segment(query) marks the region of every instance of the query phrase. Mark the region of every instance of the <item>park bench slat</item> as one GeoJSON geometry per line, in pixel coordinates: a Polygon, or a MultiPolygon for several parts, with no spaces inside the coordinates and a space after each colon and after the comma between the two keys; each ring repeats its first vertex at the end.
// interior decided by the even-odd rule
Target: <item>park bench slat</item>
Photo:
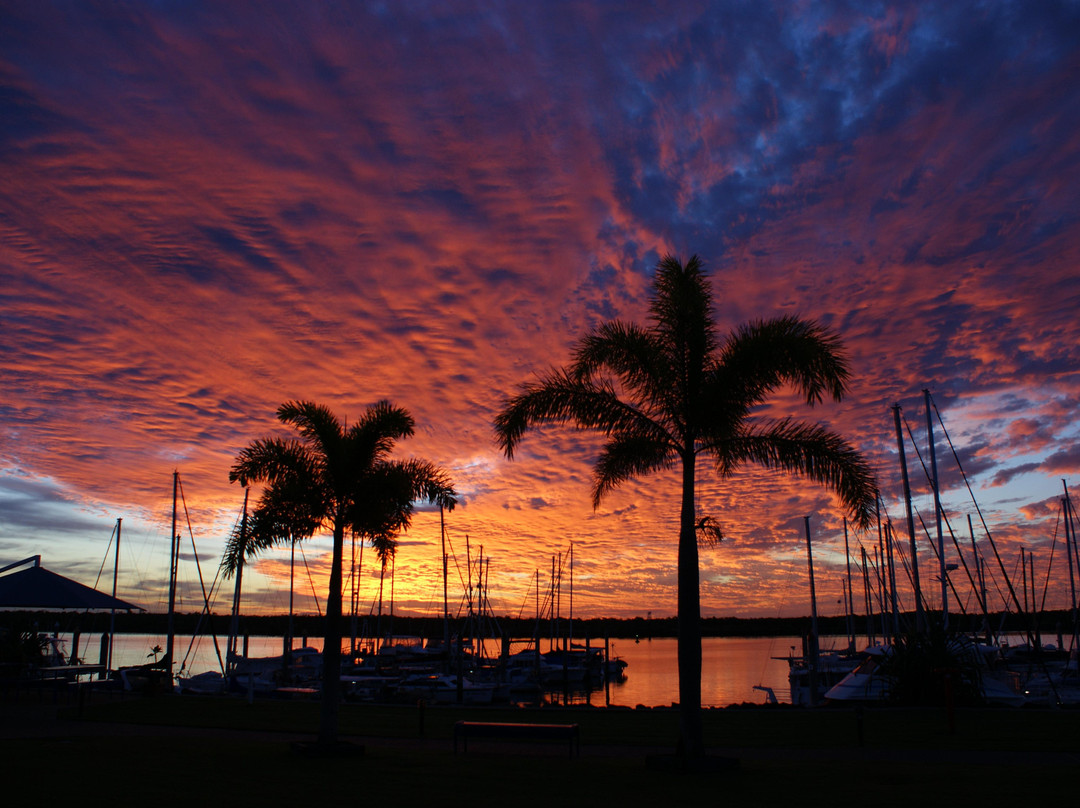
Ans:
{"type": "Polygon", "coordinates": [[[459,737],[462,742],[464,751],[468,752],[468,738],[493,738],[513,740],[567,740],[569,744],[569,753],[571,757],[580,753],[580,732],[578,724],[523,723],[507,722],[491,722],[459,721],[454,724],[454,750],[457,754],[459,737]]]}

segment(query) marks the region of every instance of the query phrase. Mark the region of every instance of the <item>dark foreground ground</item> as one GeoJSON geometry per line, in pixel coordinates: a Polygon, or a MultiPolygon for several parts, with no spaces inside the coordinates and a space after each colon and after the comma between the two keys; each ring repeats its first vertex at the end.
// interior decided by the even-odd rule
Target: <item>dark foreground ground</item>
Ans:
{"type": "Polygon", "coordinates": [[[663,766],[677,738],[678,716],[673,710],[547,708],[531,711],[491,708],[341,705],[340,734],[358,753],[331,760],[298,754],[294,742],[311,740],[318,720],[318,703],[167,695],[136,697],[68,689],[6,692],[0,693],[0,758],[11,789],[20,782],[40,800],[119,805],[140,801],[162,806],[224,801],[225,805],[368,804],[443,806],[526,806],[819,805],[1019,805],[1038,800],[1074,799],[1080,779],[1080,710],[959,710],[951,716],[943,710],[850,710],[747,707],[705,712],[706,740],[711,756],[738,761],[735,769],[682,774],[663,766]],[[453,753],[452,724],[461,720],[579,723],[582,742],[581,757],[569,758],[566,744],[472,741],[468,753],[453,753]]]}

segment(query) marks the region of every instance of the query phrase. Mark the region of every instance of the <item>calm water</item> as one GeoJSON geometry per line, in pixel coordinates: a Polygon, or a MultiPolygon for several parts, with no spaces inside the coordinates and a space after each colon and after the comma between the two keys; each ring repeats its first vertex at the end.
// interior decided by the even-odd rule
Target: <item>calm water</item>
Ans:
{"type": "MultiPolygon", "coordinates": [[[[786,660],[771,657],[785,657],[794,645],[797,649],[801,641],[795,637],[771,638],[704,638],[703,645],[702,698],[704,706],[726,706],[733,703],[764,703],[767,694],[752,688],[759,686],[772,688],[779,701],[789,701],[786,660]]],[[[608,696],[613,706],[665,706],[678,701],[677,644],[675,638],[657,638],[649,640],[613,640],[610,653],[628,661],[626,682],[612,684],[608,696]]],[[[114,643],[114,667],[142,664],[154,658],[152,651],[155,645],[165,647],[165,636],[118,634],[114,643]]],[[[219,668],[212,637],[198,638],[193,644],[190,636],[175,639],[177,662],[187,659],[187,672],[196,673],[219,668]]],[[[282,653],[282,638],[252,636],[249,641],[248,655],[253,656],[272,656],[282,653]]],[[[98,661],[99,635],[85,635],[80,642],[80,653],[86,662],[98,661]]],[[[605,704],[605,692],[599,691],[590,698],[592,704],[605,704]]],[[[321,640],[309,637],[308,645],[321,648],[321,640]]],[[[223,657],[226,639],[219,636],[218,646],[223,657]]],[[[823,639],[822,648],[830,647],[828,641],[823,639]]]]}

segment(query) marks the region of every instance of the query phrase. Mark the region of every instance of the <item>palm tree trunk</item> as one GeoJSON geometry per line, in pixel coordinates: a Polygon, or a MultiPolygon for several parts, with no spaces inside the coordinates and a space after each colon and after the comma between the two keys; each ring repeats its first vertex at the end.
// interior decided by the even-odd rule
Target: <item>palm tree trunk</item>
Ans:
{"type": "Polygon", "coordinates": [[[320,745],[334,745],[337,741],[341,660],[342,570],[344,534],[344,520],[339,516],[334,523],[332,566],[327,601],[323,655],[323,677],[320,726],[318,738],[320,745]]]}
{"type": "Polygon", "coordinates": [[[695,456],[692,449],[684,453],[682,497],[678,551],[678,654],[680,717],[679,755],[688,760],[704,756],[704,749],[701,710],[701,679],[702,659],[698,548],[695,524],[695,456]]]}

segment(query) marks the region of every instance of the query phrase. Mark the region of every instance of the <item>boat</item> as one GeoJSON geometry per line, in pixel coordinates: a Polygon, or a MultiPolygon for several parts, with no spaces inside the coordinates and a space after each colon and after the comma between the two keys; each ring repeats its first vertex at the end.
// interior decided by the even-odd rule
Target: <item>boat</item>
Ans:
{"type": "Polygon", "coordinates": [[[418,671],[439,666],[446,658],[446,649],[439,643],[430,643],[426,645],[421,637],[395,635],[386,638],[379,647],[375,659],[375,667],[381,670],[397,670],[410,667],[418,671]]]}
{"type": "Polygon", "coordinates": [[[1073,706],[1080,705],[1080,673],[1078,669],[1077,649],[1073,649],[1064,662],[1056,661],[1047,664],[1043,671],[1030,675],[1024,683],[1023,690],[1027,703],[1034,705],[1055,706],[1073,706]]]}
{"type": "Polygon", "coordinates": [[[827,691],[838,684],[855,669],[864,659],[864,655],[843,650],[827,650],[817,653],[815,664],[813,656],[797,656],[793,654],[786,657],[773,657],[777,659],[785,659],[789,666],[788,678],[791,703],[798,706],[809,706],[823,702],[827,691]]]}
{"type": "Polygon", "coordinates": [[[228,662],[230,673],[228,679],[229,689],[233,691],[267,695],[281,688],[314,687],[320,680],[322,669],[322,655],[319,650],[311,647],[294,649],[283,655],[255,658],[230,655],[228,662]]]}
{"type": "Polygon", "coordinates": [[[827,702],[881,702],[889,699],[891,679],[881,672],[882,661],[890,655],[891,649],[887,646],[877,646],[867,649],[862,659],[855,666],[826,689],[823,695],[827,702]]]}
{"type": "Polygon", "coordinates": [[[220,672],[211,670],[189,676],[176,676],[176,693],[199,694],[203,695],[220,694],[226,692],[228,685],[228,680],[220,672]]]}
{"type": "Polygon", "coordinates": [[[159,692],[166,691],[170,688],[171,673],[163,659],[140,665],[121,667],[110,675],[114,678],[119,679],[124,690],[138,692],[159,692]]]}
{"type": "Polygon", "coordinates": [[[562,680],[562,666],[552,662],[533,648],[510,654],[506,657],[503,669],[504,678],[512,690],[524,690],[538,688],[546,684],[556,684],[562,680]]]}
{"type": "Polygon", "coordinates": [[[479,704],[491,704],[497,686],[493,683],[476,682],[464,676],[460,677],[452,674],[419,674],[405,677],[395,688],[395,692],[399,698],[410,700],[422,700],[432,703],[447,704],[458,703],[474,705],[479,704]]]}
{"type": "Polygon", "coordinates": [[[548,666],[547,670],[555,672],[555,679],[545,680],[551,684],[567,684],[581,686],[600,681],[603,667],[602,653],[597,649],[586,649],[575,646],[569,649],[555,649],[541,654],[548,666]]]}
{"type": "Polygon", "coordinates": [[[626,672],[629,663],[620,657],[617,656],[608,658],[604,664],[604,672],[605,678],[609,681],[625,681],[627,677],[626,672]]]}
{"type": "MultiPolygon", "coordinates": [[[[987,705],[1021,706],[1027,702],[1018,675],[997,664],[1001,650],[993,646],[974,642],[959,634],[949,642],[956,659],[961,660],[974,670],[980,697],[987,705]]],[[[824,694],[827,702],[858,703],[879,703],[892,699],[897,681],[889,672],[887,662],[895,652],[893,646],[880,646],[866,651],[863,661],[824,694]]]]}

